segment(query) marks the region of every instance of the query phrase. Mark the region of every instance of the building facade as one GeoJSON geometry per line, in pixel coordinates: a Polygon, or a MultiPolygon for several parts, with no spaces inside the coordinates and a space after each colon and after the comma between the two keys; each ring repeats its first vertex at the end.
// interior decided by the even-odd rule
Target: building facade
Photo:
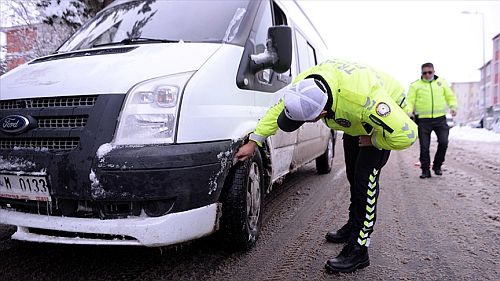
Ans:
{"type": "Polygon", "coordinates": [[[500,118],[500,32],[492,39],[493,43],[493,54],[491,62],[490,88],[492,99],[492,105],[493,113],[495,116],[500,118]]]}
{"type": "Polygon", "coordinates": [[[26,62],[30,58],[25,54],[33,53],[38,35],[37,26],[16,26],[3,29],[4,34],[5,32],[6,48],[6,70],[8,71],[26,62]]]}
{"type": "Polygon", "coordinates": [[[481,73],[480,88],[480,95],[482,96],[482,100],[480,97],[480,101],[479,106],[484,109],[487,110],[493,106],[492,86],[492,71],[491,69],[492,63],[491,59],[490,61],[486,62],[486,64],[479,69],[481,73]]]}
{"type": "Polygon", "coordinates": [[[39,57],[51,54],[71,35],[72,29],[69,27],[62,25],[51,25],[40,23],[41,24],[36,24],[20,26],[15,26],[2,29],[5,35],[6,49],[5,62],[6,60],[6,70],[9,71],[22,64],[39,57]]]}
{"type": "Polygon", "coordinates": [[[483,112],[482,108],[483,98],[480,92],[480,82],[462,82],[458,83],[452,83],[451,87],[453,91],[457,96],[458,108],[457,115],[454,119],[457,125],[465,125],[474,122],[479,121],[483,112]]]}

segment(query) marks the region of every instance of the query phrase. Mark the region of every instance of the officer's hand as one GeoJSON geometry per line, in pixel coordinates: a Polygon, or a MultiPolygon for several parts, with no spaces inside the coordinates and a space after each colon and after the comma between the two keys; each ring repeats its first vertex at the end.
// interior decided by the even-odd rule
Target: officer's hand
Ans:
{"type": "Polygon", "coordinates": [[[360,136],[359,139],[359,147],[366,147],[373,146],[371,140],[371,136],[360,136]]]}
{"type": "Polygon", "coordinates": [[[308,121],[305,122],[316,122],[321,119],[325,117],[327,115],[327,111],[326,110],[322,110],[322,111],[315,119],[308,121]]]}
{"type": "Polygon", "coordinates": [[[452,110],[450,111],[453,118],[454,117],[457,115],[457,111],[456,110],[452,110]]]}
{"type": "Polygon", "coordinates": [[[257,146],[257,144],[253,141],[250,140],[248,143],[240,147],[235,155],[236,160],[240,161],[244,161],[251,156],[254,152],[257,146]]]}

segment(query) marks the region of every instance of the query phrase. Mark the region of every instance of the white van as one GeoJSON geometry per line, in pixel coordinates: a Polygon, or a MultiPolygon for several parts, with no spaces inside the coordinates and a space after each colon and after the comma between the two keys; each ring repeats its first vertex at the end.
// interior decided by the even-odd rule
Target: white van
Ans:
{"type": "Polygon", "coordinates": [[[269,139],[253,158],[244,163],[235,163],[233,157],[237,149],[254,129],[258,120],[277,99],[275,92],[289,84],[297,73],[320,62],[327,46],[296,1],[178,1],[116,1],[83,26],[52,55],[33,60],[4,75],[0,81],[0,223],[17,226],[13,239],[50,243],[159,246],[176,244],[205,236],[220,230],[237,250],[252,247],[258,237],[262,220],[264,195],[271,191],[273,183],[302,165],[315,160],[319,174],[330,172],[336,135],[320,122],[307,124],[293,133],[279,133],[269,139]]]}

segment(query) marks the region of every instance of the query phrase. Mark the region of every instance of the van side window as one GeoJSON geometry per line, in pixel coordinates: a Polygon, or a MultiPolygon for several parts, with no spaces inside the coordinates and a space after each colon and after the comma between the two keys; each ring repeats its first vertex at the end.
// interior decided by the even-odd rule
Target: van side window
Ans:
{"type": "MultiPolygon", "coordinates": [[[[282,25],[286,25],[290,26],[294,23],[289,23],[285,14],[281,8],[273,1],[272,3],[273,11],[274,25],[277,26],[282,25]]],[[[295,43],[292,43],[292,61],[290,69],[288,72],[283,73],[281,77],[284,78],[287,76],[291,82],[291,78],[297,74],[296,69],[296,53],[295,49],[296,47],[295,43]]],[[[293,32],[292,33],[292,37],[294,37],[293,32]]],[[[295,42],[294,38],[292,41],[295,42]]]]}
{"type": "MultiPolygon", "coordinates": [[[[280,8],[272,1],[259,1],[259,10],[253,23],[249,37],[245,44],[245,48],[236,79],[239,88],[267,92],[274,92],[291,83],[292,73],[296,73],[296,69],[280,74],[271,69],[265,69],[255,73],[251,71],[250,64],[251,66],[250,56],[254,54],[259,54],[265,52],[268,38],[268,29],[273,26],[287,24],[287,20],[286,16],[280,8]]],[[[294,67],[294,61],[291,66],[294,67]]]]}
{"type": "MultiPolygon", "coordinates": [[[[255,48],[254,53],[256,54],[264,52],[266,48],[268,28],[272,25],[272,15],[271,11],[268,7],[264,12],[257,26],[255,36],[255,40],[254,44],[255,48]]],[[[266,69],[260,71],[256,73],[256,81],[260,83],[271,84],[271,82],[273,71],[270,69],[266,69]]]]}
{"type": "Polygon", "coordinates": [[[267,8],[268,9],[265,9],[261,18],[260,17],[260,21],[256,24],[254,40],[254,45],[255,47],[254,54],[262,53],[265,51],[267,40],[268,28],[272,26],[273,24],[271,9],[267,8]]]}
{"type": "Polygon", "coordinates": [[[279,6],[274,2],[273,3],[274,24],[277,25],[288,25],[287,19],[286,16],[279,6]]]}
{"type": "MultiPolygon", "coordinates": [[[[296,34],[293,30],[292,32],[292,59],[290,69],[288,72],[282,74],[290,77],[290,80],[292,80],[292,77],[296,77],[298,73],[297,51],[296,36],[296,34]]],[[[291,24],[292,25],[294,26],[294,24],[292,21],[291,24]]],[[[296,28],[294,27],[295,28],[291,29],[294,30],[296,28]]]]}
{"type": "Polygon", "coordinates": [[[297,48],[299,64],[299,72],[301,72],[317,64],[317,61],[315,49],[313,48],[311,44],[309,44],[305,38],[300,32],[296,30],[295,34],[296,36],[297,44],[297,48]]]}

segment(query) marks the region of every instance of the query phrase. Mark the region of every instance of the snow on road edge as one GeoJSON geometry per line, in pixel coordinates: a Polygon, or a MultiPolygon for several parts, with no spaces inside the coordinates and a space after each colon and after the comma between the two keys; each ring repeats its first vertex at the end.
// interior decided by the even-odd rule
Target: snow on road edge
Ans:
{"type": "Polygon", "coordinates": [[[487,142],[500,142],[500,134],[486,129],[481,128],[459,127],[454,127],[450,129],[449,139],[462,140],[470,141],[487,142]]]}

